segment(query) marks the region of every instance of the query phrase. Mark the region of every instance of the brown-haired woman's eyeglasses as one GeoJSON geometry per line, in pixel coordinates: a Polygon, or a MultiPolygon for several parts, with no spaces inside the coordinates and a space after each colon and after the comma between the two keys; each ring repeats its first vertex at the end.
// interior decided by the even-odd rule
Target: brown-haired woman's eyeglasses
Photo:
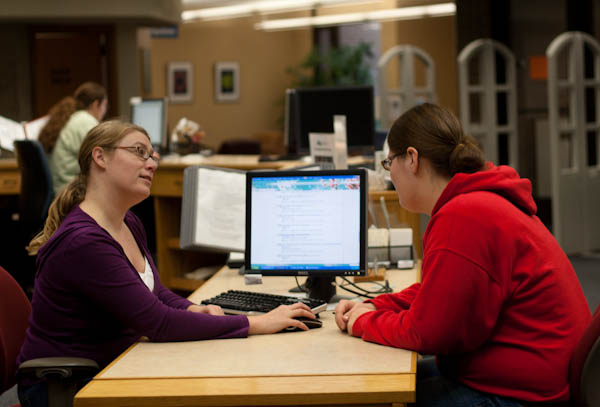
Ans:
{"type": "Polygon", "coordinates": [[[385,170],[390,171],[393,160],[397,157],[403,155],[398,153],[381,161],[381,164],[382,166],[385,170]]]}

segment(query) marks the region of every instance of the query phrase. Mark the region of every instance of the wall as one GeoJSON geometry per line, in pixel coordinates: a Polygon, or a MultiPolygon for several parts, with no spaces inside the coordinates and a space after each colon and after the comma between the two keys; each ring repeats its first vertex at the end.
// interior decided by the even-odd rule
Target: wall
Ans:
{"type": "Polygon", "coordinates": [[[30,60],[28,44],[27,27],[23,24],[0,24],[0,55],[2,55],[2,62],[0,65],[0,116],[6,117],[16,121],[29,120],[32,114],[32,106],[30,78],[30,60]]]}
{"type": "Polygon", "coordinates": [[[409,44],[421,48],[431,56],[435,63],[437,103],[452,110],[456,114],[458,114],[457,73],[456,60],[457,56],[456,43],[456,17],[435,17],[418,20],[401,21],[396,23],[396,34],[397,44],[409,44]]]}
{"type": "MultiPolygon", "coordinates": [[[[169,108],[169,130],[173,127],[182,116],[202,124],[207,133],[206,144],[216,149],[224,140],[240,138],[252,138],[253,134],[265,131],[282,131],[283,97],[285,89],[291,85],[292,77],[285,72],[287,68],[298,65],[312,47],[312,31],[308,29],[273,32],[254,31],[253,24],[259,19],[251,18],[241,18],[232,20],[213,22],[195,22],[180,25],[179,37],[175,39],[151,39],[151,88],[150,97],[166,97],[166,71],[168,62],[179,61],[192,61],[194,68],[194,101],[189,104],[171,104],[169,108]],[[216,103],[214,99],[213,65],[218,61],[239,61],[241,73],[241,95],[238,103],[216,103]]],[[[436,73],[439,103],[457,112],[455,17],[442,17],[414,21],[386,22],[381,24],[381,53],[400,43],[417,45],[430,54],[436,62],[436,73]]]]}
{"type": "Polygon", "coordinates": [[[283,98],[285,89],[291,85],[291,76],[286,73],[286,68],[298,65],[312,47],[312,37],[309,30],[266,32],[254,30],[252,17],[225,21],[181,24],[178,39],[153,39],[151,47],[151,97],[161,97],[166,95],[166,75],[167,63],[175,61],[191,61],[194,68],[194,81],[193,102],[189,104],[172,104],[169,108],[169,129],[173,128],[181,117],[186,117],[201,124],[207,133],[205,143],[217,149],[223,140],[251,138],[254,133],[271,130],[282,130],[283,98]],[[240,100],[233,103],[216,103],[214,97],[214,64],[219,61],[237,61],[240,65],[240,100]]]}
{"type": "Polygon", "coordinates": [[[115,30],[116,46],[116,67],[117,77],[112,81],[111,86],[117,85],[118,109],[118,115],[127,119],[130,115],[129,99],[134,96],[139,96],[141,91],[138,75],[139,70],[137,52],[137,28],[131,24],[117,24],[115,30]]]}

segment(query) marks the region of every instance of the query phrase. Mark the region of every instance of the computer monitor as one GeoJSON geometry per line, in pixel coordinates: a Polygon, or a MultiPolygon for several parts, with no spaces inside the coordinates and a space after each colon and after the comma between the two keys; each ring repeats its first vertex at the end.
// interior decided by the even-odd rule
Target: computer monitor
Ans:
{"type": "Polygon", "coordinates": [[[246,174],[246,223],[245,264],[246,274],[259,273],[265,276],[309,276],[306,285],[309,297],[330,301],[336,290],[332,284],[337,276],[350,276],[365,275],[367,268],[367,198],[368,190],[366,169],[311,171],[295,170],[285,171],[251,171],[246,174]]]}
{"type": "Polygon", "coordinates": [[[131,122],[144,128],[147,132],[150,138],[152,146],[162,152],[166,152],[168,148],[167,119],[168,99],[164,98],[144,99],[137,97],[130,99],[131,111],[131,122]]]}
{"type": "Polygon", "coordinates": [[[288,154],[294,155],[298,153],[297,149],[296,132],[296,111],[295,113],[296,106],[295,102],[296,98],[296,89],[286,89],[285,102],[284,127],[284,146],[288,154]]]}
{"type": "Polygon", "coordinates": [[[346,115],[346,121],[348,153],[353,154],[372,154],[374,150],[375,121],[374,106],[374,92],[372,86],[354,86],[352,87],[332,87],[300,88],[286,91],[286,139],[288,143],[288,152],[303,154],[310,154],[309,136],[310,132],[333,133],[333,115],[346,115]]]}

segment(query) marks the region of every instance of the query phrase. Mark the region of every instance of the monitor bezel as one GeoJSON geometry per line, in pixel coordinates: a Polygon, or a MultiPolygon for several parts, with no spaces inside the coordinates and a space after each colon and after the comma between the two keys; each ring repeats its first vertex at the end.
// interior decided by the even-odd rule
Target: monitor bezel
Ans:
{"type": "Polygon", "coordinates": [[[246,173],[246,207],[245,230],[245,251],[244,264],[246,274],[261,274],[264,276],[300,276],[319,277],[342,276],[365,276],[367,272],[367,232],[368,178],[366,169],[360,168],[359,169],[339,170],[325,170],[313,171],[295,170],[273,171],[250,171],[246,173]],[[252,180],[256,178],[261,178],[309,176],[327,176],[330,175],[358,175],[360,180],[360,251],[359,270],[353,270],[342,269],[322,270],[286,269],[270,269],[254,270],[250,267],[252,262],[251,255],[251,236],[252,186],[252,180]]]}
{"type": "MultiPolygon", "coordinates": [[[[348,139],[347,149],[349,154],[355,154],[372,155],[374,151],[376,125],[375,122],[375,110],[374,87],[370,85],[363,85],[361,86],[314,87],[296,88],[290,97],[294,99],[291,106],[291,111],[293,115],[293,120],[289,123],[293,133],[290,140],[294,145],[296,153],[304,155],[310,154],[309,131],[303,134],[302,115],[301,109],[303,105],[301,100],[304,95],[312,93],[328,93],[342,91],[346,92],[359,91],[369,92],[371,97],[367,100],[369,105],[368,109],[371,113],[371,118],[368,125],[371,129],[370,143],[360,144],[361,145],[350,144],[348,139]]],[[[331,126],[333,129],[333,116],[331,119],[331,126]]],[[[348,127],[349,119],[347,116],[346,121],[348,127]]]]}
{"type": "Polygon", "coordinates": [[[160,143],[152,143],[153,147],[160,149],[160,153],[166,153],[168,150],[168,128],[167,124],[168,116],[168,103],[169,99],[165,97],[163,98],[143,98],[135,97],[130,99],[130,119],[131,123],[135,124],[133,120],[135,106],[145,102],[161,101],[162,111],[162,130],[161,139],[160,143]]]}

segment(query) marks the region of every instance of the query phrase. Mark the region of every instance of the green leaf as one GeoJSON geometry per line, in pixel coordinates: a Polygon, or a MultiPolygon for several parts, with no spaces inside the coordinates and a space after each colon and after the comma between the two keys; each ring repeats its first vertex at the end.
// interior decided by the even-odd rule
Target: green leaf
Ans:
{"type": "Polygon", "coordinates": [[[344,46],[336,48],[331,48],[327,53],[322,53],[315,47],[297,67],[289,68],[285,71],[293,77],[293,87],[345,86],[369,85],[373,83],[367,60],[373,57],[369,44],[363,43],[353,46],[344,46]]]}

